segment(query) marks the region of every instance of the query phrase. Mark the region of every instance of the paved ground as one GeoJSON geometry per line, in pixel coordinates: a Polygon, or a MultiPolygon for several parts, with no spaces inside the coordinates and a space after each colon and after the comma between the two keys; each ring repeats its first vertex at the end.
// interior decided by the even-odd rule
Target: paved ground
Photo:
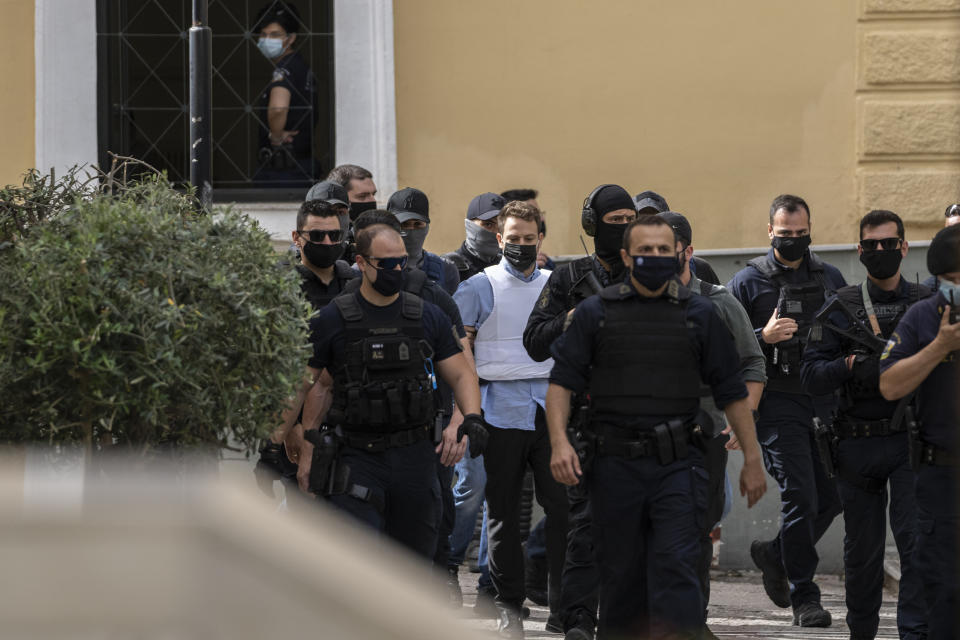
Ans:
{"type": "MultiPolygon", "coordinates": [[[[826,629],[803,629],[792,626],[792,611],[777,608],[765,597],[758,572],[732,572],[728,574],[715,573],[713,579],[709,624],[711,630],[720,638],[763,638],[815,640],[829,638],[848,638],[849,634],[844,623],[843,584],[837,576],[820,576],[816,579],[822,590],[822,604],[833,615],[834,625],[826,629]]],[[[495,631],[494,621],[481,620],[471,617],[477,576],[462,569],[460,580],[464,593],[465,604],[463,613],[466,624],[473,628],[495,631]]],[[[528,601],[532,615],[525,623],[526,637],[530,640],[558,640],[563,636],[543,631],[548,612],[547,608],[537,606],[528,601]]],[[[895,597],[885,591],[878,638],[889,639],[897,638],[895,597]]]]}

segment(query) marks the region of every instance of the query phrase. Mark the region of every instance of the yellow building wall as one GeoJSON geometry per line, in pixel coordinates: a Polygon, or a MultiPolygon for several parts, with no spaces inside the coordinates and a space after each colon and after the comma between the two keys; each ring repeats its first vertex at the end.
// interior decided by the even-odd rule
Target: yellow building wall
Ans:
{"type": "MultiPolygon", "coordinates": [[[[430,196],[432,226],[427,248],[449,251],[463,239],[463,217],[469,200],[477,193],[523,187],[539,188],[548,223],[547,251],[557,254],[581,253],[579,214],[584,197],[599,183],[620,183],[633,194],[652,188],[692,221],[697,248],[764,246],[769,202],[779,193],[796,193],[811,204],[814,243],[856,242],[856,221],[875,192],[863,170],[872,160],[864,158],[864,24],[874,11],[893,11],[894,19],[902,19],[896,0],[813,0],[801,3],[761,0],[715,3],[698,0],[608,0],[590,3],[571,0],[488,0],[476,3],[399,0],[394,3],[399,186],[418,186],[430,196]]],[[[955,16],[957,0],[909,0],[915,11],[932,2],[937,25],[955,16]]],[[[934,56],[953,55],[947,41],[934,56]]],[[[923,222],[929,227],[942,212],[942,207],[923,222]]],[[[953,158],[937,156],[944,172],[953,158]]],[[[897,170],[885,157],[882,168],[897,170]]]]}
{"type": "Polygon", "coordinates": [[[5,16],[5,34],[0,43],[0,74],[3,89],[0,93],[0,117],[3,123],[3,151],[0,155],[0,185],[19,183],[24,172],[34,164],[35,152],[35,127],[34,0],[0,0],[0,15],[5,16]]]}

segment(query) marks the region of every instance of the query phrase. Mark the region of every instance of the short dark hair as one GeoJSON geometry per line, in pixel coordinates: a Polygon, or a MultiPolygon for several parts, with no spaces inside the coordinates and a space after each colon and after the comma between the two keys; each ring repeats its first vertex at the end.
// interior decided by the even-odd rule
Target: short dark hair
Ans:
{"type": "Polygon", "coordinates": [[[534,221],[539,229],[542,218],[539,210],[535,205],[520,201],[512,201],[505,204],[496,218],[499,230],[502,234],[507,217],[513,217],[528,221],[534,221]]]}
{"type": "Polygon", "coordinates": [[[325,218],[330,217],[335,217],[340,219],[342,228],[343,223],[341,216],[330,204],[323,200],[316,199],[306,201],[301,204],[298,210],[296,222],[298,232],[302,232],[307,220],[308,216],[313,216],[325,218]]]}
{"type": "Polygon", "coordinates": [[[798,196],[787,194],[781,194],[776,197],[770,205],[769,218],[769,222],[772,226],[774,216],[776,212],[782,209],[789,213],[795,213],[802,208],[807,214],[809,223],[811,217],[810,208],[804,199],[798,196]]]}
{"type": "Polygon", "coordinates": [[[905,232],[902,220],[898,215],[891,211],[885,210],[872,210],[861,219],[860,224],[860,239],[863,240],[864,227],[873,227],[892,222],[896,224],[897,234],[902,241],[905,237],[905,232]]]}
{"type": "Polygon", "coordinates": [[[500,194],[503,199],[508,202],[513,201],[525,201],[538,198],[538,190],[524,188],[522,189],[512,189],[504,191],[500,194]]]}
{"type": "Polygon", "coordinates": [[[389,211],[376,209],[362,213],[354,222],[353,227],[356,233],[368,227],[379,224],[386,225],[400,233],[401,231],[401,226],[395,215],[389,211]]]}
{"type": "Polygon", "coordinates": [[[626,227],[623,236],[622,248],[629,253],[630,247],[630,238],[633,229],[639,226],[661,226],[669,228],[674,237],[674,246],[678,240],[676,232],[672,226],[665,220],[657,215],[645,215],[634,218],[626,227]]]}
{"type": "Polygon", "coordinates": [[[387,210],[371,210],[360,215],[354,222],[356,253],[365,256],[369,256],[373,240],[383,232],[393,231],[400,235],[401,227],[395,216],[387,210]]]}
{"type": "Polygon", "coordinates": [[[280,24],[288,34],[294,34],[299,32],[302,23],[299,12],[295,5],[286,0],[272,0],[259,10],[253,31],[256,32],[262,31],[265,27],[274,22],[280,24]]]}
{"type": "Polygon", "coordinates": [[[350,181],[354,179],[359,180],[364,180],[369,178],[373,178],[373,174],[366,169],[356,165],[348,164],[344,164],[336,167],[330,171],[326,178],[327,181],[335,182],[348,189],[350,181]]]}

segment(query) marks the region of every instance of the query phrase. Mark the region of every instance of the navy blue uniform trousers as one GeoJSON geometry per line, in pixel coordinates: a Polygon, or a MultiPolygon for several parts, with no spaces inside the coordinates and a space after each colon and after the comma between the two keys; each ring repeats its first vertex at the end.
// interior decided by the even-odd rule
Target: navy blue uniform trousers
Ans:
{"type": "Polygon", "coordinates": [[[791,587],[791,601],[794,608],[806,602],[820,602],[820,590],[813,580],[819,559],[815,546],[841,509],[835,482],[827,477],[813,438],[812,420],[815,414],[813,400],[805,395],[766,391],[760,403],[757,433],[767,471],[776,481],[780,489],[782,522],[774,547],[779,549],[791,587]]]}
{"type": "Polygon", "coordinates": [[[583,475],[578,484],[567,488],[569,507],[566,555],[562,578],[560,607],[563,613],[565,631],[576,625],[580,617],[584,616],[596,625],[599,596],[599,574],[595,549],[595,534],[588,485],[588,475],[583,475]]]}
{"type": "Polygon", "coordinates": [[[957,509],[956,468],[922,465],[917,472],[916,499],[918,514],[917,567],[922,577],[924,593],[928,612],[928,640],[937,640],[957,637],[957,610],[958,574],[957,549],[958,513],[957,509]]]}
{"type": "Polygon", "coordinates": [[[917,511],[914,500],[915,473],[909,467],[906,433],[887,436],[843,439],[839,444],[837,463],[839,469],[838,488],[843,507],[845,528],[844,547],[845,585],[847,612],[846,620],[851,633],[873,638],[877,633],[883,593],[883,566],[886,537],[886,506],[889,498],[890,525],[900,557],[901,571],[898,600],[897,619],[900,638],[906,640],[921,640],[926,635],[926,619],[921,577],[916,566],[917,511]],[[869,492],[844,478],[849,474],[883,480],[885,485],[881,492],[869,492]]]}
{"type": "Polygon", "coordinates": [[[342,450],[339,462],[350,466],[350,482],[367,488],[379,498],[375,501],[362,500],[346,494],[329,496],[329,502],[386,535],[415,553],[432,561],[437,547],[438,524],[442,506],[436,463],[436,455],[432,442],[424,440],[410,445],[388,449],[377,454],[346,447],[342,450]],[[383,511],[378,508],[377,501],[384,505],[383,511]]]}
{"type": "Polygon", "coordinates": [[[600,614],[598,636],[601,640],[625,638],[697,637],[703,624],[704,602],[698,572],[698,561],[708,499],[708,475],[702,464],[700,452],[694,449],[687,459],[663,465],[654,457],[631,459],[601,454],[595,458],[588,484],[597,539],[596,546],[600,575],[600,614]]]}

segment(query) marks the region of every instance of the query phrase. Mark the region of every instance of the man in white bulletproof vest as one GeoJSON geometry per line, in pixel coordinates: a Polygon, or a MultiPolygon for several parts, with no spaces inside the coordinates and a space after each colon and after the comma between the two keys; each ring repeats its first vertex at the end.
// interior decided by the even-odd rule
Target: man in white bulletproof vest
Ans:
{"type": "Polygon", "coordinates": [[[559,590],[565,550],[567,526],[567,501],[564,488],[551,477],[549,465],[551,452],[544,411],[545,397],[552,361],[534,362],[523,347],[522,334],[529,316],[550,274],[537,268],[536,260],[541,240],[539,209],[528,203],[511,202],[503,207],[498,217],[498,240],[503,252],[503,260],[463,282],[455,295],[468,336],[473,335],[478,374],[481,380],[482,405],[490,434],[484,456],[489,539],[489,569],[496,592],[500,636],[522,638],[521,606],[524,600],[524,564],[520,538],[519,501],[526,467],[533,468],[536,495],[546,514],[546,538],[549,569],[550,630],[563,631],[559,615],[559,590]]]}

